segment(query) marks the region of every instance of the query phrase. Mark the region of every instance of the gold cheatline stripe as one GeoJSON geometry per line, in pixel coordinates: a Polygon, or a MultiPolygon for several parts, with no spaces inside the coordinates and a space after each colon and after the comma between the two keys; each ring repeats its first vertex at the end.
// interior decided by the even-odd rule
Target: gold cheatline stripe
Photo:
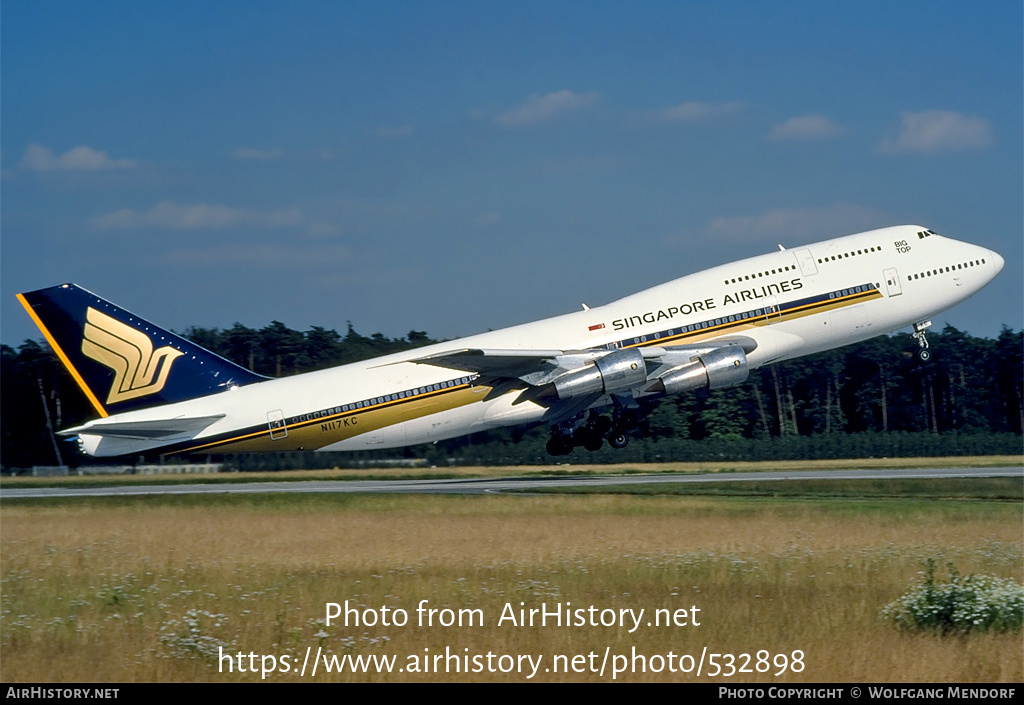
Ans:
{"type": "Polygon", "coordinates": [[[787,313],[794,313],[802,310],[820,306],[829,306],[838,303],[853,303],[847,299],[866,298],[882,298],[881,292],[876,289],[866,292],[855,293],[807,304],[789,309],[787,309],[787,313]]]}
{"type": "Polygon", "coordinates": [[[16,296],[37,326],[42,332],[50,345],[97,411],[103,418],[109,415],[82,378],[49,331],[22,294],[18,293],[16,296]]]}
{"type": "MultiPolygon", "coordinates": [[[[285,425],[285,430],[293,430],[343,417],[379,410],[385,407],[442,395],[460,389],[472,387],[471,382],[440,390],[436,390],[419,395],[391,401],[372,406],[359,409],[354,409],[329,416],[294,423],[285,425]]],[[[168,455],[195,452],[204,449],[270,435],[270,428],[261,428],[261,430],[200,445],[172,451],[168,455]]],[[[450,409],[444,409],[434,413],[439,413],[450,409]]],[[[386,424],[383,428],[395,424],[386,424]]],[[[367,432],[377,429],[369,429],[367,432]]]]}
{"type": "MultiPolygon", "coordinates": [[[[296,429],[355,414],[379,409],[412,401],[421,400],[429,397],[442,395],[455,390],[472,387],[472,383],[462,383],[451,387],[437,390],[433,390],[401,399],[395,399],[359,409],[352,409],[327,416],[295,422],[285,427],[288,429],[296,429]]],[[[388,394],[382,394],[371,398],[386,396],[388,394]]],[[[295,416],[302,416],[302,413],[295,416]]]]}

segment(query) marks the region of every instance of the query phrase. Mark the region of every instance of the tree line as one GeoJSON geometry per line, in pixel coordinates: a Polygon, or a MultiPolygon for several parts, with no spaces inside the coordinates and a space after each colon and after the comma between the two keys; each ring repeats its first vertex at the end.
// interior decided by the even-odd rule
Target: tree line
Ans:
{"type": "MultiPolygon", "coordinates": [[[[675,395],[651,404],[634,440],[622,452],[605,448],[592,455],[578,448],[569,459],[601,462],[716,458],[823,457],[961,454],[1020,452],[1024,410],[1024,331],[1002,330],[997,339],[978,338],[950,326],[929,335],[934,356],[926,365],[915,360],[916,342],[904,332],[755,370],[745,384],[732,388],[675,395]]],[[[20,347],[0,346],[0,463],[7,469],[61,463],[73,466],[87,461],[73,446],[50,432],[79,424],[96,414],[45,342],[26,340],[20,347]]],[[[407,350],[436,342],[423,331],[412,330],[403,338],[358,334],[349,323],[345,334],[317,326],[298,332],[275,320],[259,330],[239,324],[227,329],[189,328],[181,335],[217,354],[258,373],[273,377],[287,376],[407,350]]],[[[350,454],[277,454],[231,457],[228,462],[244,469],[298,467],[349,466],[386,458],[426,458],[430,463],[485,462],[506,464],[551,462],[542,449],[548,431],[507,429],[405,450],[350,454]]]]}

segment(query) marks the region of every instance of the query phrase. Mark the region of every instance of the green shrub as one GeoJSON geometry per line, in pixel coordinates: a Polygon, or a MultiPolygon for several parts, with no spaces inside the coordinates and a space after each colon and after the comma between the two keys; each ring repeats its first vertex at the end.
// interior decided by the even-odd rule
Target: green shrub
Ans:
{"type": "Polygon", "coordinates": [[[1019,631],[1024,623],[1024,587],[1012,580],[983,575],[960,576],[954,567],[950,566],[950,580],[939,585],[935,580],[935,560],[927,559],[923,578],[908,592],[884,608],[882,616],[903,628],[937,632],[941,634],[964,633],[975,631],[1019,631]]]}

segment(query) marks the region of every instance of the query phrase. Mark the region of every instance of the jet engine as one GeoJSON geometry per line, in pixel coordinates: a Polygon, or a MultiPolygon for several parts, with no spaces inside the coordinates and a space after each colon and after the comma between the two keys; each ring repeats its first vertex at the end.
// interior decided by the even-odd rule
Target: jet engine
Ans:
{"type": "Polygon", "coordinates": [[[569,371],[554,379],[551,383],[558,398],[564,400],[592,394],[605,394],[624,393],[645,383],[647,379],[647,371],[642,353],[637,349],[632,348],[612,352],[588,362],[582,367],[569,371]]]}
{"type": "Polygon", "coordinates": [[[747,380],[749,373],[746,356],[741,346],[734,345],[715,349],[698,356],[695,361],[672,368],[658,378],[646,391],[673,394],[702,387],[713,389],[735,386],[747,380]]]}

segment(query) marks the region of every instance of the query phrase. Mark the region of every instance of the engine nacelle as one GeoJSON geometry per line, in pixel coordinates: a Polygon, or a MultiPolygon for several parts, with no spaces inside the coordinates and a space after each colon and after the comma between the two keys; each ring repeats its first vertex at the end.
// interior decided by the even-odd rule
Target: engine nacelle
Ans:
{"type": "Polygon", "coordinates": [[[583,367],[568,372],[553,380],[552,384],[559,399],[575,398],[591,394],[620,393],[626,392],[645,383],[647,379],[647,371],[642,354],[638,349],[631,348],[612,352],[589,362],[583,367]]]}
{"type": "Polygon", "coordinates": [[[749,377],[749,370],[743,349],[739,346],[729,346],[713,350],[699,356],[697,361],[673,368],[656,380],[646,391],[673,394],[703,387],[714,389],[734,386],[743,383],[749,377]]]}

